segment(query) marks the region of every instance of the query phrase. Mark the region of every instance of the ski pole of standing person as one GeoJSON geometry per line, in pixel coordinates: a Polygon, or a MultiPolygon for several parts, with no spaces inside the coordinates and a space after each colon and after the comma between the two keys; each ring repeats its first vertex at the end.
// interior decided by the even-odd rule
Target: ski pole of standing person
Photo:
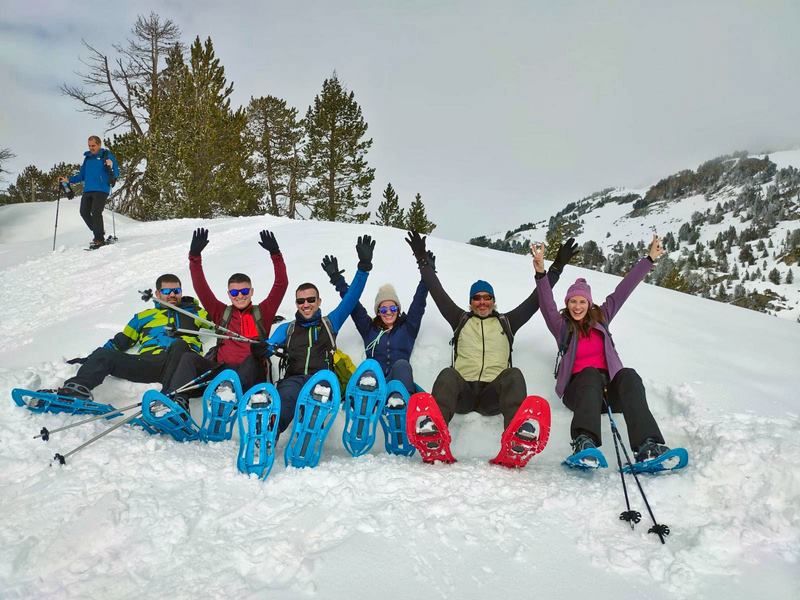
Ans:
{"type": "Polygon", "coordinates": [[[56,212],[54,232],[53,247],[53,251],[55,251],[56,243],[57,229],[59,214],[60,196],[61,198],[62,193],[69,199],[74,198],[74,193],[69,183],[60,180],[59,185],[59,192],[57,196],[57,207],[56,212]]]}
{"type": "Polygon", "coordinates": [[[84,187],[80,207],[80,215],[93,234],[93,238],[88,249],[96,249],[106,244],[105,232],[102,213],[111,190],[111,187],[119,176],[119,170],[116,157],[108,149],[102,148],[99,136],[93,135],[88,138],[88,150],[84,154],[84,159],[79,172],[68,178],[59,176],[59,182],[77,183],[83,182],[84,187]]]}

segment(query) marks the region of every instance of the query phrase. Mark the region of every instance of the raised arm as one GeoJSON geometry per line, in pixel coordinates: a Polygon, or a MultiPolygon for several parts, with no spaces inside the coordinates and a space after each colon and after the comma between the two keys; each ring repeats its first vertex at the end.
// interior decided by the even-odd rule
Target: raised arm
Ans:
{"type": "Polygon", "coordinates": [[[354,309],[364,289],[369,272],[372,268],[372,261],[375,243],[369,235],[359,236],[356,246],[357,253],[359,258],[358,269],[352,283],[339,304],[328,316],[334,331],[337,333],[347,318],[354,309]]]}
{"type": "Polygon", "coordinates": [[[276,314],[286,292],[288,287],[288,278],[285,263],[276,240],[274,234],[266,230],[261,230],[260,235],[261,240],[259,243],[263,248],[269,252],[272,260],[274,271],[274,281],[268,296],[258,305],[262,315],[262,320],[265,327],[270,328],[276,314]]]}
{"type": "Polygon", "coordinates": [[[536,287],[536,292],[543,317],[548,328],[558,343],[560,339],[561,329],[563,322],[563,318],[558,309],[554,300],[549,274],[546,275],[544,268],[544,244],[533,244],[531,247],[533,255],[533,262],[535,271],[536,287]]]}
{"type": "Polygon", "coordinates": [[[427,253],[426,246],[426,238],[421,236],[416,232],[409,231],[406,241],[410,246],[419,266],[422,279],[441,314],[455,331],[465,311],[456,304],[444,290],[427,253]]]}
{"type": "MultiPolygon", "coordinates": [[[[424,281],[421,278],[416,290],[411,304],[407,313],[406,324],[415,339],[420,329],[422,319],[424,315],[427,301],[428,289],[424,281]]],[[[429,256],[433,257],[432,253],[428,252],[429,256]]],[[[430,260],[435,260],[435,257],[430,260]]]]}
{"type": "Polygon", "coordinates": [[[198,228],[193,234],[189,255],[189,263],[190,273],[194,289],[198,298],[214,323],[219,323],[225,310],[225,305],[215,297],[207,282],[203,272],[201,255],[202,251],[208,243],[208,230],[203,228],[198,228]]]}
{"type": "MultiPolygon", "coordinates": [[[[329,277],[331,283],[339,294],[341,298],[344,298],[350,287],[343,276],[343,270],[339,270],[337,257],[330,255],[326,255],[322,260],[321,266],[329,277]]],[[[364,306],[358,300],[350,315],[359,333],[365,341],[365,343],[370,332],[372,320],[364,306]]]]}
{"type": "MultiPolygon", "coordinates": [[[[530,296],[523,301],[519,306],[506,314],[513,332],[515,332],[531,318],[540,307],[540,299],[538,295],[537,289],[534,289],[530,296]]],[[[548,282],[551,289],[556,284],[559,279],[564,266],[570,262],[570,261],[578,251],[578,246],[573,237],[569,238],[565,243],[560,246],[555,259],[547,273],[548,282]]]]}
{"type": "Polygon", "coordinates": [[[664,252],[660,239],[654,233],[648,255],[637,262],[607,298],[601,307],[608,321],[610,322],[633,291],[644,279],[653,267],[655,262],[664,252]]]}

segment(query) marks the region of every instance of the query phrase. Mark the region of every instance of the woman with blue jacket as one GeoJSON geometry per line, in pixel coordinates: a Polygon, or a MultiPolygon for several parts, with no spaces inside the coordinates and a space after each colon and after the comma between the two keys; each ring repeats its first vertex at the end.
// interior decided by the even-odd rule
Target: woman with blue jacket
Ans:
{"type": "MultiPolygon", "coordinates": [[[[379,290],[374,303],[374,317],[371,317],[363,305],[359,302],[350,314],[358,331],[364,340],[366,356],[376,360],[381,366],[387,381],[397,380],[404,384],[410,395],[415,392],[412,368],[410,364],[410,358],[425,310],[428,290],[424,283],[420,280],[408,312],[404,314],[396,291],[392,285],[386,283],[379,290]]],[[[336,256],[324,256],[322,266],[342,298],[349,288],[338,266],[338,262],[336,256]]],[[[433,255],[429,253],[430,261],[434,260],[433,255]]]]}

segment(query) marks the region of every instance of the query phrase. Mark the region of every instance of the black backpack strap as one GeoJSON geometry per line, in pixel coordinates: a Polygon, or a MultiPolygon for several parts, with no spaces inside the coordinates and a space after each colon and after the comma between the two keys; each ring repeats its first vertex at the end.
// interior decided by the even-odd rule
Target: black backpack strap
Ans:
{"type": "Polygon", "coordinates": [[[233,306],[231,305],[226,306],[222,316],[222,318],[219,324],[222,327],[227,328],[232,318],[233,306]]]}
{"type": "Polygon", "coordinates": [[[326,331],[330,340],[332,347],[332,354],[337,350],[336,338],[332,331],[332,326],[330,320],[327,316],[323,316],[321,319],[322,324],[326,331]]]}
{"type": "Polygon", "coordinates": [[[464,312],[461,317],[450,341],[450,345],[452,346],[451,359],[451,367],[454,367],[454,362],[457,355],[457,340],[460,333],[469,318],[473,316],[473,312],[464,312]]]}
{"type": "Polygon", "coordinates": [[[508,339],[509,345],[509,359],[508,366],[511,367],[513,366],[512,362],[513,350],[514,335],[512,330],[510,324],[508,317],[504,314],[498,314],[497,316],[500,322],[502,328],[508,339]]]}
{"type": "Polygon", "coordinates": [[[268,337],[267,330],[264,325],[262,316],[260,308],[257,304],[252,304],[252,313],[259,336],[260,339],[265,339],[268,337]]]}

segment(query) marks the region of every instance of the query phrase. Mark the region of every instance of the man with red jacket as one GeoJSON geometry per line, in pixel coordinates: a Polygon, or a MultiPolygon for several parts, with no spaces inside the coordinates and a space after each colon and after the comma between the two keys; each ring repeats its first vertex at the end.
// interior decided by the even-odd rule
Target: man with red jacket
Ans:
{"type": "MultiPolygon", "coordinates": [[[[259,245],[269,252],[273,263],[275,276],[273,285],[267,297],[257,305],[252,302],[254,290],[250,277],[241,273],[232,274],[228,281],[228,294],[231,304],[226,304],[217,299],[207,283],[203,270],[201,253],[208,243],[208,229],[198,228],[193,234],[189,255],[190,272],[195,292],[213,322],[247,338],[264,340],[269,336],[271,325],[288,286],[288,280],[285,264],[274,234],[266,230],[261,231],[259,245]]],[[[176,389],[208,370],[220,364],[237,371],[241,381],[242,389],[246,390],[256,383],[268,380],[263,358],[252,353],[253,344],[224,338],[204,357],[195,354],[183,356],[165,389],[176,389]]],[[[185,398],[177,397],[178,402],[186,404],[185,398]]]]}

